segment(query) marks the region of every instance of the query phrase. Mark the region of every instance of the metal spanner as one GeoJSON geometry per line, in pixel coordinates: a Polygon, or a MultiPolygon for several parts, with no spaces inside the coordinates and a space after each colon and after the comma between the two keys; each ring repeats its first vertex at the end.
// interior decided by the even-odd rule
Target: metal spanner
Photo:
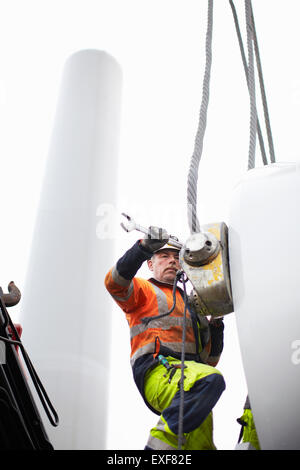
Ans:
{"type": "MultiPolygon", "coordinates": [[[[120,214],[125,217],[127,221],[125,221],[120,224],[123,229],[127,232],[132,232],[130,231],[136,230],[141,232],[149,236],[150,235],[149,228],[146,228],[136,223],[132,217],[124,213],[120,214]]],[[[175,237],[171,235],[169,235],[168,245],[178,248],[182,248],[182,243],[178,241],[179,240],[175,237]]]]}

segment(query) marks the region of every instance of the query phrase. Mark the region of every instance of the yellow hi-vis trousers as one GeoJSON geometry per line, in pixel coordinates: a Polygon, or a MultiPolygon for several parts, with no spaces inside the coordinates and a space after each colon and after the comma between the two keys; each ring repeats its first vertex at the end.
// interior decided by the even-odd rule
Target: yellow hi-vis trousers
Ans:
{"type": "MultiPolygon", "coordinates": [[[[213,428],[212,409],[225,388],[225,382],[220,372],[213,367],[193,361],[185,361],[184,378],[184,398],[183,439],[182,450],[216,450],[213,440],[213,428]]],[[[179,383],[182,371],[178,368],[172,378],[164,365],[160,364],[153,369],[148,371],[145,378],[144,392],[147,402],[161,414],[157,425],[151,429],[149,438],[145,449],[162,450],[173,450],[178,448],[179,407],[180,399],[179,383]]],[[[168,356],[169,365],[180,364],[178,360],[168,356]]]]}

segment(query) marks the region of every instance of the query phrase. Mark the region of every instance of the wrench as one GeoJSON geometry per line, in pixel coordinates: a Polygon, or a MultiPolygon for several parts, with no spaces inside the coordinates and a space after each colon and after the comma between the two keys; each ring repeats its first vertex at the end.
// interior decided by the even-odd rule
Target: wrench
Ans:
{"type": "MultiPolygon", "coordinates": [[[[123,229],[127,232],[132,232],[130,231],[136,230],[141,232],[147,235],[149,235],[149,229],[142,226],[136,223],[132,217],[124,213],[120,214],[125,217],[127,221],[125,221],[120,224],[123,229]]],[[[178,239],[171,235],[169,236],[168,245],[178,248],[182,248],[182,243],[178,241],[178,239]]]]}

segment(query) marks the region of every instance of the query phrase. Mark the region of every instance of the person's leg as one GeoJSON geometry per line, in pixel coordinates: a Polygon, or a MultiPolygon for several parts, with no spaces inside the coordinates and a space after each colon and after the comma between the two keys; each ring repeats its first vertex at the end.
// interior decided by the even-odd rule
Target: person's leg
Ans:
{"type": "MultiPolygon", "coordinates": [[[[192,361],[185,361],[186,368],[184,372],[184,400],[183,435],[183,449],[215,449],[212,436],[212,421],[211,410],[218,400],[225,387],[224,379],[218,370],[210,366],[192,361]]],[[[177,448],[178,444],[179,411],[180,395],[179,385],[181,370],[177,369],[170,382],[170,374],[163,365],[159,365],[146,374],[145,387],[145,397],[152,407],[161,413],[159,421],[155,427],[151,429],[147,447],[154,449],[172,449],[177,448]]],[[[179,360],[168,358],[170,364],[178,364],[179,360]]]]}
{"type": "Polygon", "coordinates": [[[243,415],[236,420],[242,426],[240,435],[238,443],[242,440],[243,443],[250,443],[256,450],[260,450],[260,445],[254,421],[249,398],[247,395],[246,401],[244,406],[244,410],[243,415]]]}

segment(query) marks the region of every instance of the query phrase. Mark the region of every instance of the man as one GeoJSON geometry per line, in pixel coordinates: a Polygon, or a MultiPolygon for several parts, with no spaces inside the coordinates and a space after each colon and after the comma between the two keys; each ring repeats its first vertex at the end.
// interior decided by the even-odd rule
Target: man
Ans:
{"type": "MultiPolygon", "coordinates": [[[[105,283],[107,289],[117,303],[125,313],[130,329],[131,351],[131,363],[135,382],[147,406],[160,417],[156,426],[152,429],[145,449],[154,450],[170,450],[178,448],[179,414],[180,392],[179,388],[183,324],[184,300],[182,289],[178,286],[174,292],[176,302],[174,307],[173,286],[179,266],[179,250],[168,245],[168,233],[152,226],[150,237],[137,241],[119,260],[106,276],[105,283]],[[146,259],[153,276],[148,281],[134,276],[138,270],[146,259]]],[[[225,382],[220,372],[214,368],[218,361],[223,348],[223,323],[221,319],[210,322],[204,317],[198,317],[189,306],[186,315],[186,324],[184,384],[184,413],[182,426],[183,436],[182,449],[189,450],[215,449],[212,433],[212,415],[211,411],[225,388],[225,382]]]]}

